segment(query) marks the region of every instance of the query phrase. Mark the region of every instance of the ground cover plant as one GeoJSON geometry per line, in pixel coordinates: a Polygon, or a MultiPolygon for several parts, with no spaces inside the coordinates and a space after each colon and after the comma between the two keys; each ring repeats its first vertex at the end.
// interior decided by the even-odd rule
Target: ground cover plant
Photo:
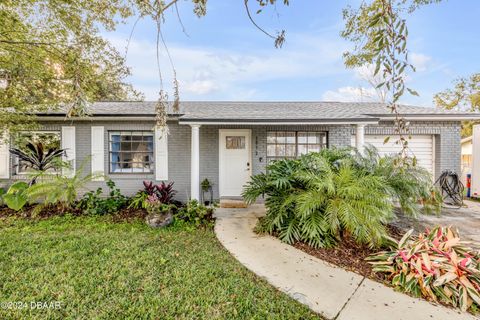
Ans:
{"type": "Polygon", "coordinates": [[[373,271],[387,275],[390,284],[399,290],[418,297],[423,297],[431,301],[440,302],[459,308],[463,311],[470,310],[478,313],[480,306],[480,253],[473,250],[460,240],[459,236],[452,228],[444,227],[436,227],[416,236],[412,236],[413,230],[409,231],[398,241],[391,239],[389,249],[378,253],[367,258],[373,266],[373,271]]]}
{"type": "Polygon", "coordinates": [[[0,218],[0,282],[2,286],[2,301],[60,301],[61,309],[18,309],[0,308],[0,319],[90,319],[97,318],[132,319],[140,315],[146,319],[319,319],[317,315],[304,306],[278,291],[240,265],[219,243],[211,229],[201,228],[190,228],[181,222],[162,229],[153,229],[138,221],[131,223],[113,223],[111,216],[90,216],[76,217],[64,216],[41,220],[31,220],[15,218],[0,218]]]}
{"type": "Polygon", "coordinates": [[[440,206],[439,198],[432,185],[432,179],[427,171],[417,166],[406,168],[398,165],[394,156],[380,157],[375,148],[368,148],[364,154],[353,153],[351,149],[325,149],[318,153],[311,153],[295,159],[278,160],[267,166],[267,172],[254,176],[244,189],[243,196],[247,202],[252,203],[261,196],[265,196],[265,204],[267,208],[267,214],[261,221],[260,230],[277,235],[281,240],[291,244],[300,241],[305,242],[314,247],[332,247],[346,237],[351,237],[358,243],[372,247],[379,247],[387,235],[387,225],[394,217],[394,206],[397,202],[405,213],[415,217],[422,209],[427,212],[439,210],[440,206]]]}

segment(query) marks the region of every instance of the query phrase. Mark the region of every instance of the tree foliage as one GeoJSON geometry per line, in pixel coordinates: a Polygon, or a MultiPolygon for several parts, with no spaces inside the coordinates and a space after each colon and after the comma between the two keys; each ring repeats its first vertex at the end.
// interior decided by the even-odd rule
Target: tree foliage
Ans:
{"type": "MultiPolygon", "coordinates": [[[[0,5],[0,87],[2,83],[0,106],[0,125],[5,128],[14,129],[33,123],[32,113],[65,105],[69,107],[69,116],[86,115],[88,102],[103,100],[120,100],[138,98],[139,94],[123,81],[129,73],[123,58],[100,34],[101,28],[110,31],[130,17],[150,18],[154,21],[157,33],[157,61],[159,72],[159,96],[156,108],[158,126],[165,126],[169,96],[164,89],[159,57],[160,49],[166,52],[174,74],[173,108],[178,108],[180,98],[174,65],[162,34],[162,27],[168,13],[175,15],[183,29],[177,5],[180,0],[80,0],[76,1],[56,0],[4,0],[0,5]]],[[[421,6],[442,0],[374,0],[360,4],[358,9],[347,8],[344,12],[346,24],[342,36],[355,44],[354,51],[345,54],[346,66],[376,64],[375,75],[382,74],[385,80],[378,87],[386,87],[390,94],[389,108],[396,116],[397,132],[400,136],[399,140],[406,149],[407,124],[397,111],[397,103],[405,91],[404,78],[405,69],[411,67],[408,60],[406,21],[401,14],[414,11],[421,6]]],[[[280,48],[286,39],[285,29],[273,34],[256,23],[249,0],[243,0],[248,18],[255,27],[274,40],[275,47],[280,48]]],[[[289,0],[254,0],[257,15],[262,13],[264,9],[278,4],[289,5],[289,0]]],[[[193,13],[199,17],[207,15],[207,0],[189,0],[193,5],[193,13]]],[[[417,94],[412,90],[406,89],[412,94],[417,94]]]]}
{"type": "Polygon", "coordinates": [[[140,97],[131,87],[123,82],[129,72],[120,53],[109,43],[100,36],[100,28],[113,31],[118,19],[124,19],[133,14],[130,3],[120,0],[84,0],[74,1],[52,0],[5,0],[0,3],[0,127],[13,130],[33,124],[32,113],[50,110],[61,105],[68,107],[71,115],[84,115],[87,102],[93,101],[134,99],[140,97]]]}
{"type": "MultiPolygon", "coordinates": [[[[467,78],[465,77],[457,79],[454,83],[453,88],[447,89],[439,93],[434,96],[434,102],[436,106],[448,110],[473,111],[480,111],[480,73],[475,73],[467,78]]],[[[462,136],[465,137],[472,135],[472,127],[474,123],[473,121],[464,121],[462,124],[462,136]]]]}
{"type": "Polygon", "coordinates": [[[406,163],[408,151],[409,128],[408,123],[399,111],[399,101],[407,91],[410,95],[419,96],[416,91],[405,86],[405,80],[408,70],[415,71],[414,66],[408,62],[408,50],[407,46],[408,32],[406,20],[403,16],[406,12],[411,13],[421,6],[440,1],[442,0],[374,0],[370,2],[363,2],[358,9],[347,7],[344,11],[345,28],[340,35],[354,44],[354,49],[344,54],[345,63],[346,67],[358,67],[372,64],[375,65],[374,76],[381,75],[383,81],[377,85],[375,89],[386,88],[387,94],[387,107],[395,116],[395,132],[398,136],[397,142],[402,146],[401,152],[402,156],[401,160],[402,164],[413,165],[416,160],[413,157],[413,163],[406,163]]]}

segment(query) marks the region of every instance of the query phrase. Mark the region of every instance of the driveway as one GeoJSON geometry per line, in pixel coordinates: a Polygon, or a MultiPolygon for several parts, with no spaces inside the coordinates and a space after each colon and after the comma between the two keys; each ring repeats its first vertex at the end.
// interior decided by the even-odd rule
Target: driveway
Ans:
{"type": "Polygon", "coordinates": [[[254,205],[247,208],[237,208],[233,209],[219,208],[216,212],[216,221],[215,230],[217,237],[224,247],[239,261],[250,270],[266,280],[275,287],[307,306],[327,319],[344,320],[423,320],[427,319],[450,320],[472,320],[476,318],[471,315],[438,305],[434,305],[424,300],[413,298],[357,274],[332,265],[282,242],[278,239],[270,236],[256,234],[253,230],[257,222],[257,218],[265,214],[265,210],[263,206],[254,205]]]}
{"type": "Polygon", "coordinates": [[[413,228],[417,231],[423,231],[428,227],[430,228],[437,225],[448,226],[452,226],[457,229],[462,240],[476,242],[471,246],[480,249],[480,202],[465,200],[465,206],[459,209],[443,209],[440,215],[423,215],[419,216],[418,221],[399,214],[399,219],[393,224],[405,230],[413,228]]]}

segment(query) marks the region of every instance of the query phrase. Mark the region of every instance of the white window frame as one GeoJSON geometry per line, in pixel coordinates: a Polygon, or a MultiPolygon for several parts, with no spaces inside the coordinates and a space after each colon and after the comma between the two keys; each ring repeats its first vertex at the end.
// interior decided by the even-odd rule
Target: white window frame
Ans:
{"type": "Polygon", "coordinates": [[[328,147],[328,132],[320,130],[267,130],[267,140],[266,144],[267,148],[266,153],[267,163],[271,161],[282,159],[295,159],[302,155],[299,151],[299,146],[307,146],[307,150],[309,145],[319,145],[319,150],[321,150],[328,147]],[[295,147],[295,154],[292,156],[268,156],[268,146],[271,145],[273,146],[282,145],[282,144],[275,142],[276,143],[268,143],[268,135],[271,133],[275,133],[276,136],[279,133],[288,133],[293,134],[294,142],[288,143],[287,142],[283,143],[284,146],[290,145],[295,147]],[[325,137],[325,143],[320,142],[320,144],[312,143],[299,143],[299,134],[301,133],[307,133],[305,134],[313,133],[317,134],[318,133],[325,137]]]}
{"type": "MultiPolygon", "coordinates": [[[[109,139],[108,144],[108,170],[109,174],[150,174],[154,174],[155,170],[155,147],[154,138],[155,140],[154,132],[150,130],[112,130],[108,131],[108,135],[109,139]],[[152,137],[152,150],[143,153],[150,154],[151,158],[150,165],[150,170],[146,171],[142,168],[141,170],[135,171],[136,168],[130,168],[128,169],[120,168],[114,171],[112,169],[112,153],[115,151],[112,151],[112,136],[117,135],[122,135],[122,133],[130,133],[130,136],[148,136],[152,137]],[[134,134],[136,133],[142,133],[140,134],[134,134]]],[[[134,152],[132,151],[122,151],[125,152],[134,152]]],[[[122,152],[121,150],[117,152],[122,152]]]]}

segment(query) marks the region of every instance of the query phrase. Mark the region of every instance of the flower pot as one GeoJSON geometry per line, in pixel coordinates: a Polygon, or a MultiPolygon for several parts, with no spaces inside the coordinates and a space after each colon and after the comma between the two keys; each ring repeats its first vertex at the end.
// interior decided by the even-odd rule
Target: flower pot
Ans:
{"type": "Polygon", "coordinates": [[[173,215],[171,211],[167,211],[169,212],[161,213],[156,213],[147,215],[145,219],[147,224],[151,227],[155,228],[159,228],[167,226],[173,222],[173,215]]]}

